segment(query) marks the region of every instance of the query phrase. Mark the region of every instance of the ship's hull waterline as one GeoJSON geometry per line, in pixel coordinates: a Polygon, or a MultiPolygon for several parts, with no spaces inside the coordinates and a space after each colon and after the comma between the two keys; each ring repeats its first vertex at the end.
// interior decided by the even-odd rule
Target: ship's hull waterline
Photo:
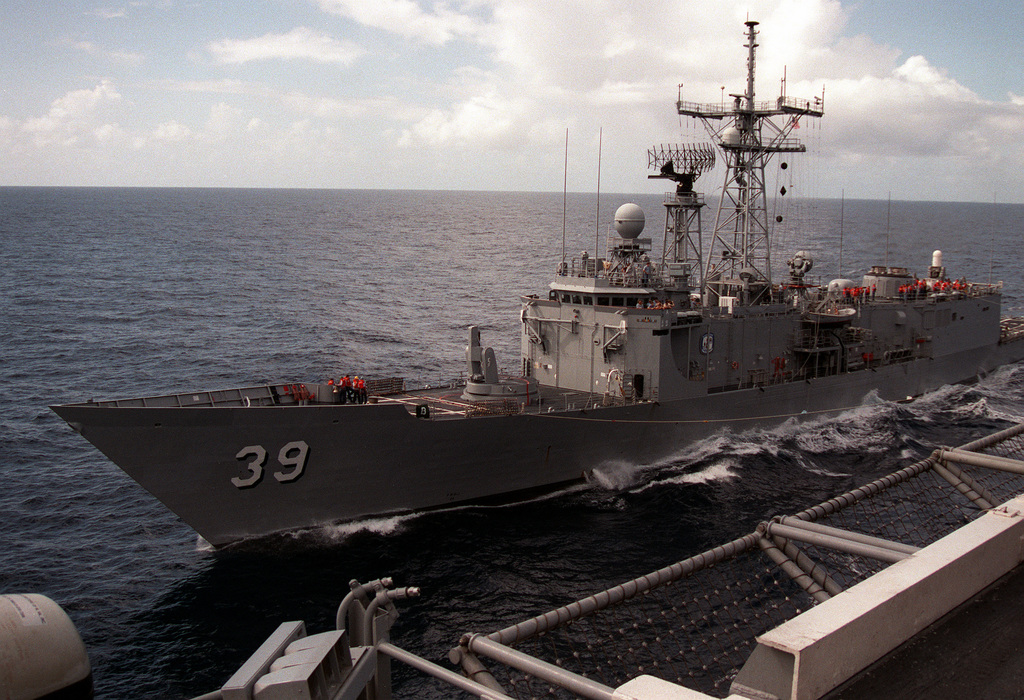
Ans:
{"type": "Polygon", "coordinates": [[[790,419],[823,416],[857,407],[868,397],[889,401],[918,395],[947,384],[967,381],[1024,356],[1024,343],[1016,342],[938,359],[921,359],[859,372],[708,395],[704,398],[552,412],[444,420],[418,418],[399,404],[160,408],[117,407],[89,404],[54,406],[54,411],[215,547],[245,538],[383,514],[415,511],[546,489],[586,478],[591,471],[613,464],[648,465],[722,429],[739,430],[776,425],[790,419]]]}

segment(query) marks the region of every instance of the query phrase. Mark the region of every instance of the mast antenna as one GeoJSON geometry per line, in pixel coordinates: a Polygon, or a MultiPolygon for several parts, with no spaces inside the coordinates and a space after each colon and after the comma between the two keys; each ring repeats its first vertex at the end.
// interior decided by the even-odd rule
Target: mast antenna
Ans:
{"type": "Polygon", "coordinates": [[[566,254],[566,222],[567,200],[567,176],[568,156],[569,130],[567,126],[565,140],[565,155],[563,181],[563,195],[562,228],[562,251],[561,262],[565,264],[566,254]]]}
{"type": "MultiPolygon", "coordinates": [[[[599,144],[598,159],[597,182],[597,206],[595,228],[595,245],[593,258],[596,266],[597,259],[599,255],[600,237],[600,207],[601,185],[601,164],[603,136],[603,126],[599,130],[599,144]]],[[[595,266],[594,276],[597,277],[597,271],[595,266]]]]}
{"type": "MultiPolygon", "coordinates": [[[[771,295],[770,233],[766,200],[765,166],[776,153],[805,152],[807,147],[790,135],[800,118],[823,116],[823,100],[801,100],[782,95],[773,101],[755,102],[755,85],[757,36],[758,22],[749,19],[746,24],[747,72],[746,90],[742,93],[729,95],[733,98],[731,105],[700,104],[679,100],[678,113],[699,119],[725,161],[725,180],[718,208],[710,252],[705,262],[704,289],[708,305],[719,305],[723,299],[731,299],[726,305],[767,303],[771,295]]],[[[783,186],[778,194],[785,196],[787,190],[783,186]]]]}

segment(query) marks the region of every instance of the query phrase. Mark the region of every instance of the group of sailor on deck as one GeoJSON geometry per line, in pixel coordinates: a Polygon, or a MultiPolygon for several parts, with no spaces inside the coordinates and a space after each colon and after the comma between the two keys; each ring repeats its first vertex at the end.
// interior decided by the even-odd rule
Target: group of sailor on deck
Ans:
{"type": "Polygon", "coordinates": [[[367,392],[365,381],[357,376],[354,379],[346,374],[335,383],[334,379],[328,380],[328,385],[337,387],[333,390],[339,395],[338,403],[344,404],[347,403],[362,404],[367,402],[367,392]]]}
{"type": "Polygon", "coordinates": [[[642,308],[659,310],[662,309],[671,309],[675,307],[674,303],[671,299],[666,301],[655,299],[649,299],[647,300],[639,299],[636,304],[636,308],[642,308]]]}

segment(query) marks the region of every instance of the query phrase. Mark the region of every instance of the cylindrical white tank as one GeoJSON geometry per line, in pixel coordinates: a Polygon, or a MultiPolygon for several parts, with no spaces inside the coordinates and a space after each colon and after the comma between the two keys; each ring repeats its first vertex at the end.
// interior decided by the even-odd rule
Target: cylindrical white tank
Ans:
{"type": "Polygon", "coordinates": [[[942,261],[943,255],[941,250],[934,250],[932,256],[932,260],[931,267],[942,267],[942,261]]]}
{"type": "Polygon", "coordinates": [[[37,594],[0,594],[0,695],[7,700],[34,700],[52,695],[71,700],[93,698],[91,668],[85,647],[72,621],[57,604],[45,596],[37,594]]]}

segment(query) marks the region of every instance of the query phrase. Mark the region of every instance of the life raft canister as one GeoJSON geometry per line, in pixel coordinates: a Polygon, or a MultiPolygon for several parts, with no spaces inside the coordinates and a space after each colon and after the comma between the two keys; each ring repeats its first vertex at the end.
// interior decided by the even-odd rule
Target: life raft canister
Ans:
{"type": "Polygon", "coordinates": [[[34,699],[56,697],[68,700],[85,700],[94,696],[91,668],[85,646],[73,623],[60,606],[43,594],[0,594],[0,677],[13,685],[0,689],[6,697],[34,699]]]}

